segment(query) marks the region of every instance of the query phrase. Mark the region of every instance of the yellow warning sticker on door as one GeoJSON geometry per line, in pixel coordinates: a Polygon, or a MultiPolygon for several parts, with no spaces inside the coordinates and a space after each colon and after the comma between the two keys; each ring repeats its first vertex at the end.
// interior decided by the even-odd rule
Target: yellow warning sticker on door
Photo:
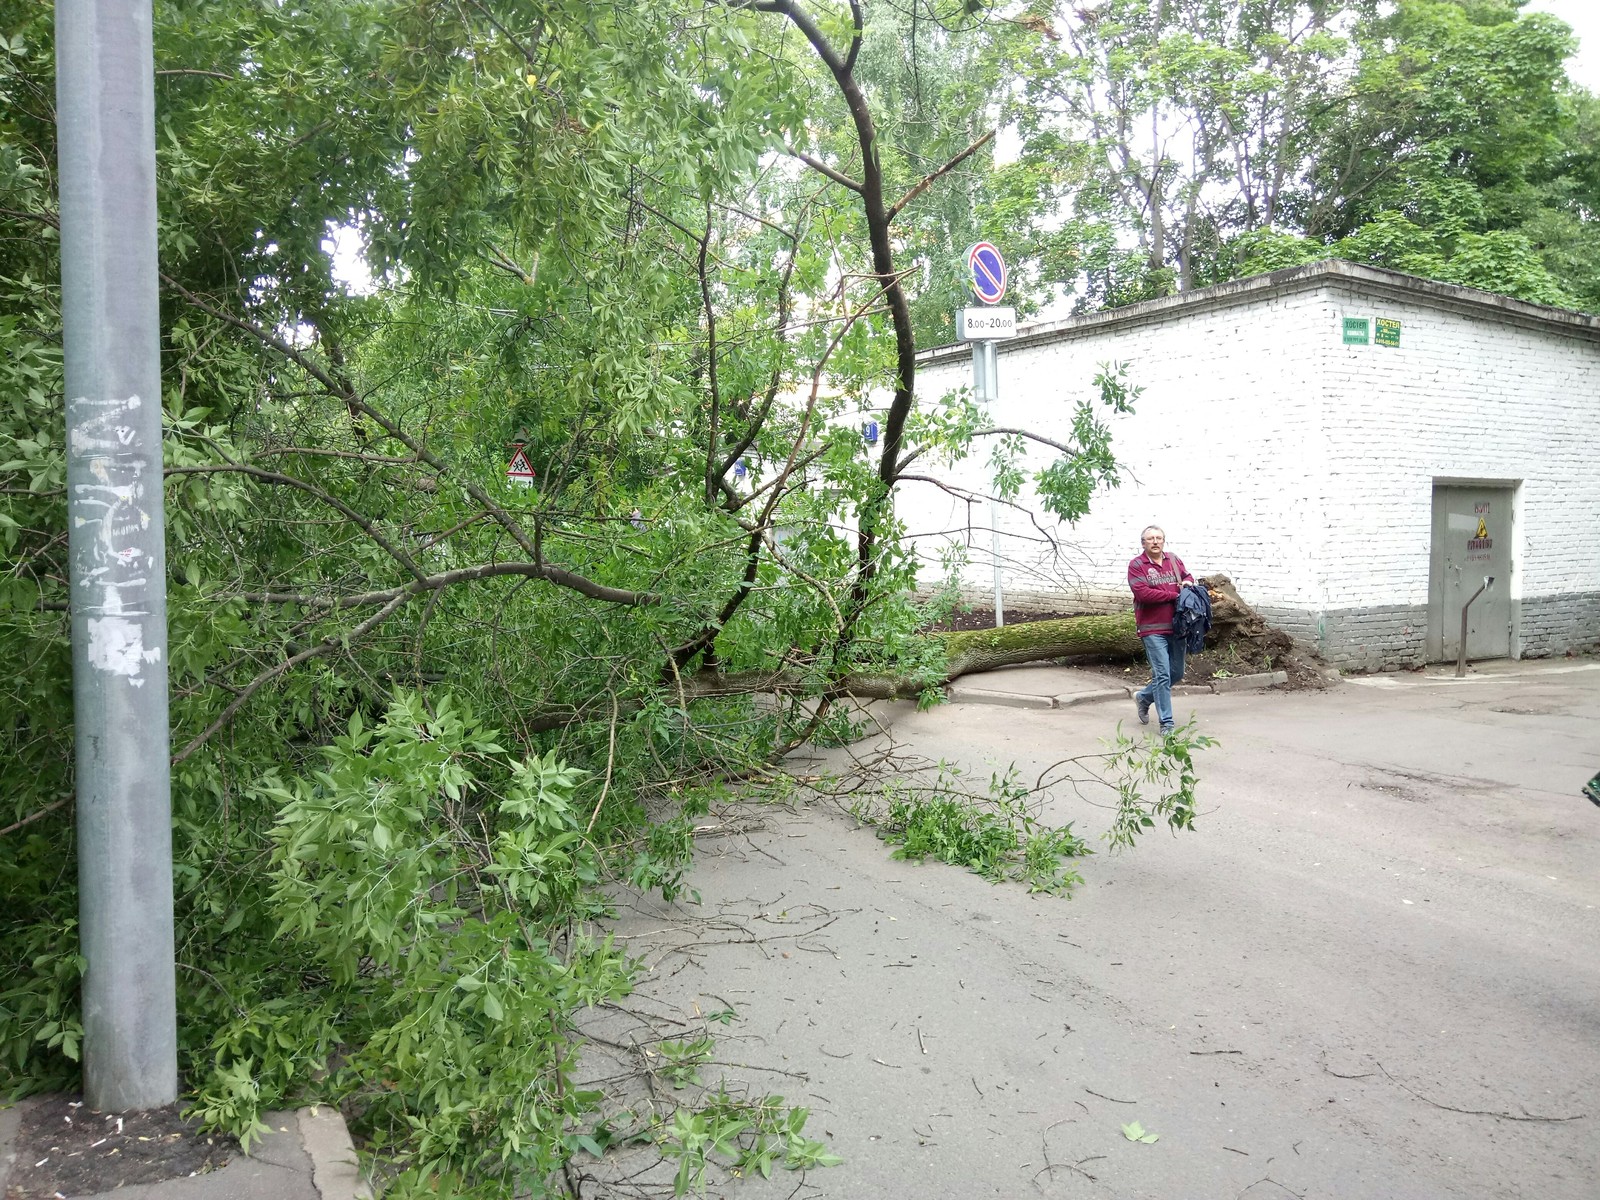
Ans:
{"type": "Polygon", "coordinates": [[[1479,539],[1487,538],[1489,536],[1484,518],[1480,516],[1478,522],[1478,527],[1475,537],[1479,539]]]}

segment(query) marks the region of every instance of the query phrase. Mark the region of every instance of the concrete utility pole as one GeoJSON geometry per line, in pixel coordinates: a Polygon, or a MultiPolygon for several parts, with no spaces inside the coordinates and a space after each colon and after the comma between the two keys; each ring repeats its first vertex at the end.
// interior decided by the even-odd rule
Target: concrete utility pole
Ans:
{"type": "Polygon", "coordinates": [[[82,989],[85,1094],[90,1107],[104,1112],[154,1108],[176,1100],[177,1080],[170,797],[152,26],[152,0],[56,0],[56,41],[61,230],[81,944],[87,967],[82,989]]]}

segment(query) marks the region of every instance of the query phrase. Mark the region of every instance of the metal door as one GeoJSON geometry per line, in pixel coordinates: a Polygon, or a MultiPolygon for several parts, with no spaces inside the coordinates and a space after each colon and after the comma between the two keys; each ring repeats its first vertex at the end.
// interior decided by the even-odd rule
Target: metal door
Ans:
{"type": "Polygon", "coordinates": [[[1465,485],[1434,485],[1429,610],[1428,655],[1431,661],[1453,661],[1459,654],[1462,607],[1490,576],[1495,582],[1472,603],[1469,613],[1467,647],[1468,659],[1505,658],[1511,655],[1511,597],[1510,579],[1513,490],[1505,487],[1465,485]]]}

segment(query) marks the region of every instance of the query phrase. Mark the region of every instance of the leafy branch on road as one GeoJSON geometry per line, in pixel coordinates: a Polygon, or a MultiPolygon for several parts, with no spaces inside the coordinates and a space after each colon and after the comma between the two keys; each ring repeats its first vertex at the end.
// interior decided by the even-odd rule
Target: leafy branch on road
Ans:
{"type": "Polygon", "coordinates": [[[1214,738],[1198,733],[1193,719],[1168,735],[1146,739],[1119,733],[1107,752],[1058,761],[1041,772],[1033,786],[1026,786],[1014,764],[978,782],[961,766],[903,753],[890,735],[888,743],[851,755],[851,768],[837,774],[797,780],[808,790],[830,798],[896,848],[893,857],[920,861],[928,858],[966,867],[992,881],[1019,880],[1035,891],[1066,896],[1084,880],[1068,863],[1094,853],[1070,823],[1050,824],[1043,817],[1046,807],[1059,807],[1057,788],[1088,804],[1111,811],[1114,819],[1102,836],[1115,852],[1131,848],[1140,835],[1162,820],[1175,832],[1193,828],[1199,779],[1194,762],[1195,751],[1216,745],[1214,738]]]}

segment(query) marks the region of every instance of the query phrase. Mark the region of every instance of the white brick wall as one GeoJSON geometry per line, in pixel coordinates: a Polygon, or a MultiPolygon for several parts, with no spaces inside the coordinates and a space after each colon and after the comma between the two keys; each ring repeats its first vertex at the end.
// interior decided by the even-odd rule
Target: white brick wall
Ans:
{"type": "MultiPolygon", "coordinates": [[[[1120,359],[1144,391],[1133,415],[1112,419],[1115,452],[1126,468],[1122,488],[1102,495],[1075,530],[1041,514],[1039,523],[1073,549],[1054,555],[1022,515],[1002,510],[1004,577],[1009,603],[1018,607],[1126,602],[1124,571],[1146,523],[1164,525],[1170,545],[1196,574],[1224,571],[1256,606],[1304,613],[1313,624],[1325,611],[1427,605],[1432,493],[1435,478],[1520,481],[1511,597],[1522,599],[1600,592],[1600,323],[1337,262],[1070,322],[1002,347],[994,425],[1027,427],[1068,442],[1073,402],[1092,393],[1097,364],[1120,359]],[[1389,317],[1402,322],[1401,347],[1343,345],[1342,317],[1389,317]]],[[[907,483],[898,506],[925,559],[936,561],[942,531],[967,525],[966,506],[927,484],[907,483]]],[[[970,381],[970,354],[965,349],[927,354],[918,374],[922,402],[970,381]]],[[[973,555],[962,584],[979,595],[992,589],[987,505],[973,507],[973,555]]],[[[926,473],[987,493],[985,445],[967,463],[926,473]]],[[[1045,466],[1055,452],[1031,450],[1029,468],[1045,466]]],[[[1039,512],[1030,490],[1020,502],[1039,512]]]]}
{"type": "Polygon", "coordinates": [[[1320,587],[1326,607],[1427,603],[1432,483],[1435,478],[1520,481],[1512,596],[1534,597],[1600,589],[1600,338],[1517,325],[1420,303],[1365,296],[1353,286],[1326,289],[1331,333],[1323,361],[1327,459],[1323,496],[1338,515],[1322,534],[1320,587]],[[1386,315],[1403,321],[1399,349],[1347,347],[1338,344],[1336,315],[1386,315]]]}

